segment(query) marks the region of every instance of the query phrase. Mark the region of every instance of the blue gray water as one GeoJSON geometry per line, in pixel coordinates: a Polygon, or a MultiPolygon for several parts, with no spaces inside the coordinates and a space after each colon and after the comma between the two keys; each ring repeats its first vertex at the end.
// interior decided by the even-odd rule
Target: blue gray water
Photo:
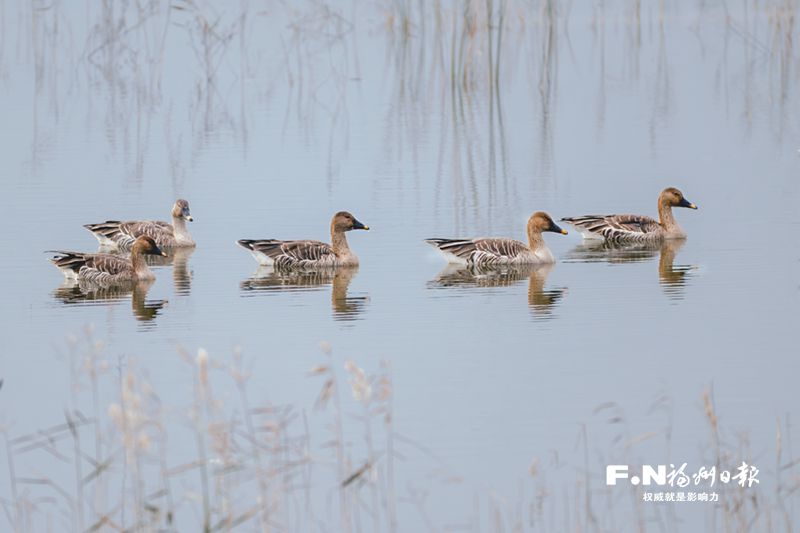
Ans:
{"type": "MultiPolygon", "coordinates": [[[[760,464],[764,499],[776,491],[775,464],[791,463],[798,449],[785,432],[797,416],[797,331],[800,302],[800,135],[795,4],[768,2],[662,7],[623,2],[508,5],[497,55],[497,4],[490,52],[485,26],[465,33],[462,9],[393,3],[193,5],[135,10],[131,5],[3,4],[0,44],[0,198],[3,349],[0,356],[0,420],[11,438],[64,422],[64,409],[91,409],[88,381],[70,374],[69,342],[91,324],[109,365],[98,394],[101,407],[119,401],[118,378],[130,360],[147,376],[177,429],[168,462],[176,466],[196,457],[184,413],[192,401],[192,369],[177,353],[205,349],[219,365],[210,377],[223,409],[230,409],[237,393],[225,366],[238,349],[251,369],[250,401],[292,405],[307,415],[318,456],[331,457],[325,446],[328,417],[313,409],[322,382],[306,373],[326,358],[319,345],[328,342],[344,387],[347,357],[371,375],[392,362],[394,427],[416,443],[395,466],[401,531],[461,525],[492,530],[497,524],[486,509],[499,508],[507,526],[540,486],[550,487],[549,527],[523,519],[525,529],[556,530],[574,527],[558,505],[579,506],[575,480],[586,467],[600,492],[605,463],[624,454],[618,436],[656,435],[626,449],[631,462],[708,464],[712,439],[702,393],[711,390],[727,446],[760,464]],[[700,209],[675,213],[690,238],[666,249],[622,251],[586,247],[577,234],[545,236],[558,261],[550,270],[480,276],[449,270],[424,237],[523,236],[527,216],[539,209],[558,217],[597,212],[656,214],[655,198],[665,186],[678,186],[700,209]],[[81,224],[115,218],[166,218],[176,197],[190,200],[197,249],[173,266],[154,266],[157,281],[143,293],[84,296],[61,287],[62,275],[45,260],[49,249],[94,250],[97,244],[81,224]],[[278,277],[259,268],[236,238],[326,238],[330,216],[344,208],[372,229],[348,235],[361,267],[340,277],[278,277]],[[777,426],[784,429],[782,456],[775,460],[777,426]],[[410,495],[428,491],[424,514],[410,495]],[[217,25],[204,34],[200,20],[217,25]]],[[[674,508],[673,528],[692,531],[713,511],[701,504],[674,508]]],[[[325,478],[313,486],[319,518],[339,515],[331,500],[337,481],[325,478]]],[[[364,457],[361,425],[347,415],[354,464],[364,457]]],[[[18,456],[17,476],[35,478],[40,457],[32,454],[18,456]]],[[[187,504],[177,516],[184,532],[200,523],[187,504]]],[[[9,502],[12,488],[5,465],[0,468],[0,497],[9,502]]],[[[602,507],[594,511],[606,528],[612,521],[602,507]]],[[[485,20],[485,4],[475,2],[476,20],[485,20]]],[[[54,494],[45,514],[65,505],[54,494]]],[[[343,393],[347,413],[359,407],[343,393]]],[[[625,517],[625,493],[615,496],[625,517]]]]}

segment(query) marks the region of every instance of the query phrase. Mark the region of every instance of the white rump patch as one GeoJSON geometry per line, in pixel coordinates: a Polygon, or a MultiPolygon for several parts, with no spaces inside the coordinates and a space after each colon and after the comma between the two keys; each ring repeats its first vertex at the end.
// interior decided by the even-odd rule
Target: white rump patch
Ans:
{"type": "Polygon", "coordinates": [[[252,255],[259,264],[263,266],[270,266],[274,265],[274,260],[270,257],[262,252],[254,250],[250,250],[252,255]]]}
{"type": "Polygon", "coordinates": [[[64,275],[66,280],[69,281],[77,281],[78,279],[78,273],[71,269],[67,268],[59,268],[64,275]]]}
{"type": "Polygon", "coordinates": [[[468,263],[466,259],[458,256],[452,253],[446,251],[434,245],[434,247],[445,260],[450,264],[466,266],[468,263]]]}
{"type": "Polygon", "coordinates": [[[600,241],[605,240],[605,237],[601,234],[589,231],[585,228],[569,222],[567,222],[571,227],[580,233],[585,240],[593,240],[600,241]]]}
{"type": "Polygon", "coordinates": [[[117,243],[114,241],[99,233],[92,232],[98,241],[100,246],[113,249],[117,249],[118,247],[117,243]]]}

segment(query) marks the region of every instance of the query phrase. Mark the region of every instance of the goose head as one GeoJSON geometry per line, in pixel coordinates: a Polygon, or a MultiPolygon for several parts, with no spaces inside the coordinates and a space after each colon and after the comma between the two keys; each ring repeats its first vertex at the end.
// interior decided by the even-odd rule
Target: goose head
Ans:
{"type": "Polygon", "coordinates": [[[569,233],[557,225],[547,213],[540,211],[535,213],[529,218],[527,227],[529,234],[547,232],[553,232],[565,235],[569,233]]]}
{"type": "Polygon", "coordinates": [[[160,249],[152,238],[148,236],[141,236],[136,239],[132,249],[132,254],[156,255],[165,257],[168,255],[160,249]]]}
{"type": "Polygon", "coordinates": [[[172,211],[172,217],[178,219],[182,219],[188,221],[193,221],[193,217],[191,215],[188,201],[182,199],[178,199],[173,206],[172,211]]]}
{"type": "Polygon", "coordinates": [[[369,230],[369,227],[357,220],[351,213],[345,211],[341,211],[335,214],[331,222],[331,229],[332,233],[341,233],[353,230],[369,230]]]}
{"type": "Polygon", "coordinates": [[[670,186],[662,191],[659,197],[659,202],[660,204],[672,207],[681,207],[693,209],[699,209],[695,204],[690,202],[684,197],[682,192],[678,189],[670,186]]]}

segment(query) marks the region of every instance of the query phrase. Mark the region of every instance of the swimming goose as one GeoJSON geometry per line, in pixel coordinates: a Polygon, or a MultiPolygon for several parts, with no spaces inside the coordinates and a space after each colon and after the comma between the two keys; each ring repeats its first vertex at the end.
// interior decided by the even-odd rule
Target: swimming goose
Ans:
{"type": "Polygon", "coordinates": [[[649,217],[640,215],[590,215],[564,218],[560,219],[575,227],[587,239],[604,239],[613,242],[635,242],[658,241],[665,239],[681,239],[686,237],[685,233],[673,218],[672,207],[682,207],[697,209],[696,205],[686,200],[681,191],[676,188],[671,187],[663,190],[658,199],[658,206],[659,220],[657,221],[649,217]]]}
{"type": "Polygon", "coordinates": [[[156,244],[153,238],[146,236],[142,236],[137,238],[132,248],[130,258],[104,253],[88,253],[64,251],[52,251],[56,256],[50,259],[64,274],[67,279],[87,282],[102,285],[113,285],[154,279],[154,275],[146,263],[144,255],[166,255],[156,244]]]}
{"type": "Polygon", "coordinates": [[[236,242],[241,246],[251,251],[254,258],[262,265],[273,265],[279,267],[290,268],[348,266],[358,266],[358,258],[353,254],[348,245],[345,233],[352,230],[369,230],[369,227],[356,220],[353,215],[345,211],[340,211],[333,216],[330,227],[332,245],[317,241],[309,240],[301,240],[285,241],[273,239],[255,240],[244,239],[236,242]]]}
{"type": "Polygon", "coordinates": [[[193,222],[188,201],[179,198],[172,207],[172,224],[161,221],[116,221],[112,220],[101,223],[83,225],[95,235],[101,245],[125,250],[130,249],[138,237],[143,235],[151,237],[158,246],[170,248],[175,247],[194,247],[195,243],[186,228],[186,221],[193,222]]]}
{"type": "Polygon", "coordinates": [[[449,262],[470,265],[485,266],[509,264],[546,264],[555,262],[554,256],[545,244],[542,233],[548,231],[564,234],[568,233],[556,225],[550,216],[543,212],[535,212],[529,219],[527,225],[528,245],[512,239],[502,238],[456,239],[448,239],[434,238],[425,240],[443,253],[449,262]]]}

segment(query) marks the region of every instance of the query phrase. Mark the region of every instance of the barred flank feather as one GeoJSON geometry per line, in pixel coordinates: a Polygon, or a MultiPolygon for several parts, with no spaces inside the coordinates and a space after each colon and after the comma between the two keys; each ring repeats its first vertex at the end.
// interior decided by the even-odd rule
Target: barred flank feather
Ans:
{"type": "Polygon", "coordinates": [[[285,241],[273,239],[254,240],[244,239],[236,242],[241,246],[251,251],[256,259],[262,264],[267,265],[271,264],[277,267],[291,268],[296,267],[328,267],[336,265],[336,256],[331,246],[322,242],[309,240],[285,241]]]}
{"type": "Polygon", "coordinates": [[[583,234],[584,238],[600,238],[612,242],[642,242],[657,241],[664,238],[664,230],[659,222],[647,216],[635,215],[585,215],[585,216],[561,218],[561,220],[570,224],[583,234]]]}
{"type": "Polygon", "coordinates": [[[500,238],[466,239],[450,239],[432,238],[425,241],[435,247],[449,259],[463,264],[485,266],[519,263],[530,263],[537,262],[528,246],[516,240],[500,238]]]}
{"type": "Polygon", "coordinates": [[[90,283],[105,284],[135,280],[135,272],[129,259],[108,254],[95,254],[66,251],[52,251],[57,255],[50,259],[68,278],[79,279],[90,283]]]}

